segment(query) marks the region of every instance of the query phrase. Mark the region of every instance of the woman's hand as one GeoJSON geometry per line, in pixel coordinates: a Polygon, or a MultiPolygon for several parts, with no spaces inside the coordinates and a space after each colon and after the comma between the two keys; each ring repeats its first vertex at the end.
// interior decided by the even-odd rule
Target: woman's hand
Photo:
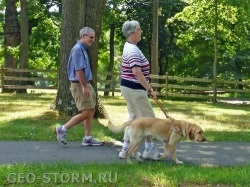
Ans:
{"type": "Polygon", "coordinates": [[[151,90],[149,93],[152,99],[157,99],[157,95],[155,91],[151,90]]]}

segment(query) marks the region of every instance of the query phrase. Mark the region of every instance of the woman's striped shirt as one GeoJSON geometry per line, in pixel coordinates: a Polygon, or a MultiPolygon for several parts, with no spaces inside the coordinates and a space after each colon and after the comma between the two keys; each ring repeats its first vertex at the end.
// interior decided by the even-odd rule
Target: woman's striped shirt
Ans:
{"type": "Polygon", "coordinates": [[[122,58],[121,73],[121,85],[124,86],[134,89],[145,89],[139,82],[134,75],[132,71],[132,68],[136,66],[138,66],[142,69],[141,70],[147,81],[148,83],[149,81],[150,64],[146,58],[137,46],[128,42],[126,42],[124,46],[122,58]]]}

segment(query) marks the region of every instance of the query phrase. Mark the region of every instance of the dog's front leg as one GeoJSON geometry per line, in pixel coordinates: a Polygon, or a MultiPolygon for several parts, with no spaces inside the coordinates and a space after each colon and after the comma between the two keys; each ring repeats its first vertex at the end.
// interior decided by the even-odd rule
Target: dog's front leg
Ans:
{"type": "Polygon", "coordinates": [[[164,150],[164,154],[161,154],[161,159],[164,158],[166,158],[170,153],[170,148],[168,143],[166,142],[164,142],[163,145],[164,150]]]}
{"type": "Polygon", "coordinates": [[[132,151],[131,147],[129,147],[126,152],[126,159],[128,164],[132,164],[132,160],[131,162],[130,157],[132,151]]]}
{"type": "Polygon", "coordinates": [[[139,156],[137,151],[137,147],[133,152],[137,161],[139,162],[143,162],[143,161],[139,156]]]}
{"type": "Polygon", "coordinates": [[[183,164],[183,162],[177,159],[176,150],[176,144],[172,144],[174,145],[170,145],[170,153],[173,161],[177,164],[183,164]]]}

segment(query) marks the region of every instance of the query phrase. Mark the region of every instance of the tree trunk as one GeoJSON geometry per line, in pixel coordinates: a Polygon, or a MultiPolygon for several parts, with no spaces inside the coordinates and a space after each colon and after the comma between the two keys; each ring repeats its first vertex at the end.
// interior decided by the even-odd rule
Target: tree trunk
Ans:
{"type": "MultiPolygon", "coordinates": [[[[27,69],[28,67],[28,61],[29,43],[29,39],[28,32],[29,28],[28,21],[27,2],[26,0],[22,0],[20,1],[21,3],[21,41],[20,58],[20,64],[19,68],[23,69],[27,69]]],[[[20,93],[27,93],[27,90],[25,89],[19,89],[21,90],[16,90],[20,93]]],[[[20,73],[19,76],[22,77],[27,77],[27,73],[20,73]]],[[[25,81],[20,81],[19,85],[27,85],[27,82],[25,81]]]]}
{"type": "Polygon", "coordinates": [[[58,89],[55,106],[61,116],[70,116],[76,114],[77,110],[73,99],[69,89],[70,87],[70,83],[67,76],[67,64],[69,56],[71,49],[79,38],[79,32],[81,27],[83,27],[85,18],[85,1],[67,0],[62,0],[62,24],[61,28],[60,51],[60,65],[58,75],[59,73],[58,89]]]}
{"type": "Polygon", "coordinates": [[[214,29],[214,55],[213,72],[213,103],[216,103],[217,101],[217,69],[218,53],[218,42],[217,44],[218,36],[218,0],[215,0],[214,4],[215,8],[215,20],[214,24],[215,22],[214,29]]]}
{"type": "MultiPolygon", "coordinates": [[[[114,63],[114,40],[115,34],[114,36],[115,32],[115,24],[111,24],[110,27],[110,61],[108,67],[108,73],[111,72],[109,73],[113,73],[114,63]]],[[[106,81],[110,81],[112,79],[112,75],[108,74],[106,77],[106,81]]],[[[105,89],[110,89],[110,83],[108,83],[105,85],[105,89]]],[[[109,91],[104,91],[104,96],[108,96],[109,95],[109,91]]]]}
{"type": "MultiPolygon", "coordinates": [[[[151,73],[157,75],[158,75],[158,19],[159,21],[158,17],[159,5],[159,0],[153,0],[153,31],[151,45],[151,73]]],[[[157,82],[156,80],[153,81],[157,82]]]]}
{"type": "MultiPolygon", "coordinates": [[[[4,64],[6,68],[16,68],[17,66],[17,61],[15,57],[10,53],[8,52],[8,48],[11,47],[17,47],[20,43],[20,26],[18,22],[18,14],[16,4],[19,1],[17,0],[10,0],[6,1],[5,19],[4,30],[4,52],[5,64],[4,64]]],[[[2,92],[9,93],[13,92],[15,90],[11,89],[4,88],[3,87],[2,92]]],[[[5,81],[4,84],[15,84],[14,81],[5,81]]],[[[4,75],[9,76],[13,75],[13,73],[7,73],[4,75]]]]}
{"type": "MultiPolygon", "coordinates": [[[[237,61],[237,59],[233,62],[235,63],[234,67],[235,65],[236,79],[236,80],[241,81],[243,80],[242,73],[242,62],[238,59],[237,61]]],[[[241,90],[244,88],[243,84],[238,84],[238,89],[242,89],[241,90]]]]}
{"type": "Polygon", "coordinates": [[[98,59],[98,55],[99,41],[101,33],[102,19],[105,9],[106,0],[98,0],[98,4],[96,0],[86,0],[86,9],[85,20],[86,26],[88,26],[94,29],[95,31],[95,41],[90,49],[90,53],[92,65],[92,69],[93,77],[94,80],[93,87],[97,94],[97,103],[95,117],[105,117],[106,111],[100,100],[99,95],[98,97],[97,82],[97,75],[98,59]]]}
{"type": "MultiPolygon", "coordinates": [[[[67,65],[71,49],[79,38],[79,32],[82,27],[87,26],[94,28],[96,36],[95,41],[92,45],[90,49],[90,58],[92,62],[92,70],[94,82],[93,86],[97,94],[97,83],[96,85],[97,76],[98,49],[102,18],[105,6],[106,0],[98,0],[98,4],[96,0],[84,0],[80,1],[72,0],[62,0],[62,22],[60,47],[60,59],[59,76],[58,85],[59,85],[56,99],[55,104],[56,108],[62,116],[68,115],[72,115],[76,114],[77,110],[71,94],[69,89],[70,85],[67,75],[67,65]]],[[[100,108],[98,103],[97,109],[100,108]]],[[[99,112],[97,112],[98,117],[99,112]]],[[[99,98],[96,99],[99,100],[99,98]]]]}

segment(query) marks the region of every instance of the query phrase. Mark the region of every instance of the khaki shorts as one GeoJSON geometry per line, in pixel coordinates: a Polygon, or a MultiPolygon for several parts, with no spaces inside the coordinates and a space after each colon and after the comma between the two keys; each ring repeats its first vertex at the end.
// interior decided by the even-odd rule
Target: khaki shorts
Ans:
{"type": "Polygon", "coordinates": [[[87,85],[91,93],[92,94],[88,97],[83,95],[82,88],[80,84],[81,83],[71,83],[71,85],[70,90],[73,97],[75,101],[76,106],[79,112],[85,109],[90,109],[95,108],[96,102],[96,94],[91,84],[89,82],[87,85]]]}

